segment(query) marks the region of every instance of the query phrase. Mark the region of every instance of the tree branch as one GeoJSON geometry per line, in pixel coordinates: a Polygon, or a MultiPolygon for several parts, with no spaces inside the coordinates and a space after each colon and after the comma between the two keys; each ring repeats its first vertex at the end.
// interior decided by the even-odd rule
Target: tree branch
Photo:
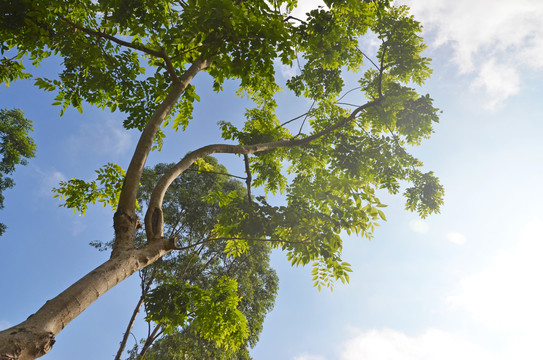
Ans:
{"type": "Polygon", "coordinates": [[[109,34],[99,31],[88,29],[80,25],[74,23],[64,17],[59,16],[60,19],[69,25],[76,29],[81,31],[86,34],[92,36],[107,39],[119,45],[127,47],[136,50],[140,51],[153,56],[163,58],[163,54],[161,52],[153,50],[142,45],[135,44],[130,42],[119,39],[109,34]]]}
{"type": "Polygon", "coordinates": [[[214,241],[225,240],[243,240],[252,241],[267,242],[271,242],[289,244],[307,244],[310,242],[304,241],[292,241],[276,239],[251,238],[251,237],[221,237],[217,238],[208,238],[204,240],[198,242],[184,247],[177,247],[172,250],[185,250],[214,241]]]}
{"type": "Polygon", "coordinates": [[[364,57],[370,61],[377,70],[380,70],[380,67],[369,57],[361,50],[359,49],[361,48],[356,47],[356,48],[363,56],[364,57]]]}
{"type": "Polygon", "coordinates": [[[288,124],[305,116],[307,116],[309,111],[305,113],[298,116],[287,121],[286,121],[275,128],[277,128],[282,127],[288,124]]]}
{"type": "MultiPolygon", "coordinates": [[[[140,269],[139,274],[141,281],[141,287],[142,293],[138,302],[128,323],[127,328],[123,336],[123,338],[120,344],[119,349],[116,355],[115,360],[121,360],[122,352],[124,351],[129,335],[134,336],[131,332],[133,326],[136,318],[140,310],[146,296],[152,284],[154,276],[154,269],[148,282],[146,284],[144,277],[142,276],[142,272],[140,269]]],[[[136,343],[137,345],[137,338],[136,343]]]]}
{"type": "Polygon", "coordinates": [[[159,51],[157,51],[139,44],[135,44],[115,37],[102,31],[88,29],[80,25],[76,24],[65,18],[61,16],[58,17],[69,25],[76,29],[81,31],[86,34],[94,37],[107,39],[119,45],[143,52],[144,53],[152,56],[161,58],[164,60],[166,69],[171,76],[174,81],[178,80],[177,72],[175,68],[172,63],[171,59],[166,52],[164,48],[159,51]]]}
{"type": "Polygon", "coordinates": [[[246,180],[246,177],[239,176],[228,173],[222,172],[212,171],[193,169],[187,169],[184,171],[189,171],[201,173],[205,173],[221,175],[239,179],[242,180],[246,180]]]}
{"type": "Polygon", "coordinates": [[[308,117],[310,112],[313,108],[316,102],[316,100],[314,100],[310,108],[306,114],[306,115],[303,120],[298,132],[295,136],[295,138],[301,135],[304,125],[308,117]]]}
{"type": "Polygon", "coordinates": [[[145,225],[148,240],[161,238],[163,235],[163,221],[162,204],[165,192],[174,180],[193,164],[196,160],[215,153],[226,153],[242,155],[246,155],[279,148],[290,148],[308,144],[314,140],[323,137],[353,121],[359,113],[370,107],[380,103],[381,99],[377,99],[360,106],[352,111],[350,115],[335,124],[312,135],[299,139],[294,138],[282,139],[276,141],[264,143],[249,145],[215,144],[207,145],[187,154],[184,158],[162,176],[155,187],[151,195],[148,209],[145,216],[145,225]]]}
{"type": "MultiPolygon", "coordinates": [[[[121,215],[125,214],[131,217],[135,217],[136,197],[142,172],[149,154],[151,150],[154,138],[161,125],[191,81],[200,71],[210,66],[211,62],[205,59],[198,59],[187,69],[183,75],[179,77],[178,81],[173,83],[165,99],[157,108],[149,120],[142,133],[139,140],[130,163],[128,167],[119,200],[117,214],[121,215]]],[[[112,256],[120,250],[134,247],[132,240],[116,239],[113,246],[112,256]]]]}
{"type": "Polygon", "coordinates": [[[130,334],[136,318],[139,313],[141,307],[145,298],[145,296],[147,292],[150,285],[150,282],[143,293],[142,294],[134,310],[130,320],[127,326],[127,328],[124,334],[117,353],[115,357],[115,360],[121,360],[121,357],[124,350],[126,346],[127,341],[130,334]]]}
{"type": "Polygon", "coordinates": [[[172,63],[171,59],[164,48],[162,48],[160,54],[161,52],[161,57],[164,61],[166,65],[167,72],[171,75],[173,83],[178,82],[179,82],[179,78],[176,70],[172,63]]]}
{"type": "Polygon", "coordinates": [[[283,21],[283,22],[287,22],[292,19],[293,20],[295,20],[303,24],[307,24],[307,22],[296,17],[292,16],[287,16],[283,21]]]}
{"type": "Polygon", "coordinates": [[[155,340],[161,335],[163,331],[159,331],[163,329],[163,323],[159,323],[153,330],[153,331],[148,337],[139,355],[138,354],[138,359],[143,359],[143,358],[148,350],[155,340]]]}

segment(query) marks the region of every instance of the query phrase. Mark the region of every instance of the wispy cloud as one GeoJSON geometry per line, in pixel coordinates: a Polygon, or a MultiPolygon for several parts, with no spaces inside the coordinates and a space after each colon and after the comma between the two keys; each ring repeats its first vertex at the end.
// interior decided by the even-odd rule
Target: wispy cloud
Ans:
{"type": "Polygon", "coordinates": [[[37,167],[35,167],[36,174],[40,177],[40,185],[38,190],[40,194],[44,196],[51,197],[52,193],[51,192],[52,189],[57,187],[61,181],[66,181],[65,175],[59,171],[55,170],[43,170],[37,167]]]}
{"type": "Polygon", "coordinates": [[[300,354],[302,355],[295,356],[293,360],[325,360],[325,358],[320,356],[305,354],[300,354]]]}
{"type": "Polygon", "coordinates": [[[472,89],[484,88],[488,96],[484,106],[487,109],[492,110],[497,108],[508,98],[520,92],[520,77],[517,69],[508,65],[496,63],[496,59],[491,59],[481,65],[480,69],[476,78],[472,84],[472,89]]]}
{"type": "Polygon", "coordinates": [[[479,272],[467,277],[460,282],[457,292],[448,299],[451,304],[467,310],[472,316],[477,321],[482,325],[495,330],[499,329],[507,333],[511,359],[536,358],[543,358],[543,349],[540,345],[540,340],[543,336],[543,286],[541,280],[543,265],[541,258],[543,251],[543,224],[541,220],[535,219],[524,228],[514,246],[498,253],[490,264],[479,272]]]}
{"type": "Polygon", "coordinates": [[[450,242],[457,245],[464,245],[467,241],[467,240],[466,236],[460,233],[456,232],[448,232],[446,235],[446,239],[450,242]]]}
{"type": "Polygon", "coordinates": [[[543,28],[540,20],[543,16],[543,3],[539,0],[476,0],[439,1],[431,0],[404,0],[400,2],[409,5],[418,20],[422,22],[426,29],[432,31],[435,36],[432,45],[436,47],[449,45],[453,54],[452,59],[461,74],[475,74],[473,90],[481,89],[485,91],[487,99],[485,107],[489,109],[495,108],[503,101],[519,92],[520,80],[519,73],[526,67],[528,71],[543,67],[543,28]]]}
{"type": "Polygon", "coordinates": [[[481,347],[465,339],[460,338],[450,333],[435,329],[430,329],[417,336],[409,336],[401,332],[389,329],[373,330],[360,333],[346,342],[343,346],[343,350],[340,357],[341,360],[357,360],[361,359],[382,360],[455,360],[459,359],[468,360],[496,360],[495,355],[490,353],[481,347]]]}
{"type": "Polygon", "coordinates": [[[292,11],[291,15],[300,19],[305,19],[307,18],[306,14],[310,11],[314,9],[316,9],[320,6],[325,6],[324,2],[321,0],[301,0],[303,1],[298,1],[298,4],[296,8],[292,11]]]}
{"type": "Polygon", "coordinates": [[[127,131],[122,128],[121,122],[110,119],[97,119],[82,124],[80,131],[69,139],[69,147],[73,153],[79,153],[87,149],[93,149],[94,153],[102,155],[122,155],[132,148],[132,137],[127,131]]]}
{"type": "Polygon", "coordinates": [[[296,63],[293,64],[293,66],[288,66],[281,63],[280,60],[276,60],[275,63],[276,68],[278,68],[281,74],[284,79],[291,79],[291,78],[299,73],[297,67],[296,63]]]}

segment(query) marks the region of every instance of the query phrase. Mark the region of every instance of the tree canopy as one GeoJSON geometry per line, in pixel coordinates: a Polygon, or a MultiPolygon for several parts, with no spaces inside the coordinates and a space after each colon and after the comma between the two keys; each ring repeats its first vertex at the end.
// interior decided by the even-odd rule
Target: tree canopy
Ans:
{"type": "MultiPolygon", "coordinates": [[[[0,112],[0,153],[2,157],[0,164],[0,209],[4,209],[4,202],[5,198],[3,193],[6,189],[11,188],[15,185],[14,180],[7,175],[12,175],[15,170],[16,165],[26,165],[28,160],[35,156],[36,145],[29,134],[33,129],[32,122],[24,117],[22,111],[16,109],[12,110],[2,109],[0,112]]],[[[5,224],[0,223],[0,235],[2,235],[6,229],[5,224]]]]}
{"type": "MultiPolygon", "coordinates": [[[[201,172],[194,166],[173,182],[164,200],[164,220],[166,234],[178,237],[177,245],[186,249],[169,254],[141,271],[141,287],[147,322],[154,322],[141,346],[135,346],[131,351],[131,358],[136,359],[145,355],[145,359],[250,359],[249,348],[256,346],[266,313],[272,310],[278,286],[278,278],[269,264],[269,248],[265,242],[254,243],[246,253],[238,257],[228,257],[225,251],[226,240],[213,240],[214,226],[221,211],[217,201],[213,201],[209,196],[218,191],[227,194],[234,192],[247,193],[238,180],[233,180],[214,158],[208,157],[206,163],[214,166],[215,172],[201,172]]],[[[144,206],[148,201],[157,179],[175,164],[159,164],[143,172],[138,200],[144,206]]],[[[142,233],[139,239],[143,244],[144,238],[142,233]]]]}
{"type": "Polygon", "coordinates": [[[237,257],[248,253],[255,240],[284,251],[293,265],[312,265],[316,287],[331,286],[335,280],[348,281],[349,265],[341,259],[343,233],[370,237],[378,222],[386,219],[378,191],[396,193],[404,192],[406,208],[424,217],[439,210],[444,190],[432,172],[422,172],[422,162],[409,153],[410,148],[430,136],[439,116],[430,96],[417,93],[431,73],[419,22],[409,15],[408,8],[387,1],[329,0],[302,19],[291,16],[296,0],[179,0],[80,0],[24,0],[7,3],[0,26],[1,51],[0,79],[5,82],[31,78],[38,87],[56,94],[54,105],[81,110],[86,104],[125,114],[124,128],[140,130],[140,137],[128,168],[112,163],[99,170],[95,181],[73,179],[60,185],[56,192],[67,207],[84,213],[89,203],[100,202],[113,206],[115,238],[110,259],[39,310],[33,317],[18,326],[17,339],[9,338],[7,331],[0,333],[0,353],[14,353],[7,343],[18,344],[28,358],[48,351],[55,335],[87,306],[121,280],[167,254],[183,248],[165,227],[166,195],[173,182],[194,164],[203,170],[214,171],[215,166],[204,161],[206,156],[219,153],[234,154],[245,164],[248,194],[218,191],[212,196],[222,209],[212,230],[216,240],[225,242],[226,255],[237,257]],[[139,245],[135,232],[142,226],[137,215],[137,194],[148,155],[166,142],[164,127],[169,126],[181,134],[192,119],[194,107],[202,92],[190,82],[201,72],[212,78],[212,90],[222,94],[226,81],[237,84],[237,94],[251,101],[244,118],[218,122],[224,143],[204,144],[184,155],[154,183],[144,210],[145,244],[139,245]],[[62,69],[55,78],[34,78],[28,62],[37,66],[50,55],[62,59],[62,69]],[[282,90],[299,99],[307,109],[284,120],[276,94],[282,90]],[[361,47],[360,38],[372,35],[379,43],[376,53],[361,47]],[[277,72],[279,66],[292,67],[296,74],[283,83],[277,72]],[[250,193],[252,187],[282,198],[277,201],[250,193]],[[346,77],[359,76],[358,86],[346,89],[346,77]],[[85,298],[84,305],[73,303],[72,297],[85,298]],[[343,101],[348,93],[350,102],[343,101]]]}

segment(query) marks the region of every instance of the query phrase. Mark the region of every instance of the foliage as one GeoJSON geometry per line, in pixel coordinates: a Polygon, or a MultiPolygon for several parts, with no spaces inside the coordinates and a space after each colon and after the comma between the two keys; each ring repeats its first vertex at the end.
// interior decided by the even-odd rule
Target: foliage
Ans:
{"type": "MultiPolygon", "coordinates": [[[[0,164],[0,209],[4,208],[4,202],[5,198],[3,194],[5,190],[14,186],[15,184],[12,178],[7,175],[12,175],[15,170],[16,165],[26,165],[28,159],[35,156],[36,145],[29,134],[33,129],[32,122],[24,117],[22,111],[16,109],[12,110],[2,109],[0,112],[0,154],[2,157],[0,164]]],[[[6,226],[0,223],[0,236],[5,231],[6,226]]]]}
{"type": "Polygon", "coordinates": [[[98,202],[102,203],[104,207],[109,204],[114,211],[118,203],[119,196],[122,188],[122,182],[126,173],[119,165],[109,163],[95,172],[98,174],[96,180],[89,182],[79,179],[73,178],[67,182],[61,181],[58,188],[53,189],[54,197],[62,201],[64,207],[73,209],[74,214],[77,211],[84,216],[89,205],[98,202]]]}
{"type": "MultiPolygon", "coordinates": [[[[219,359],[248,358],[248,349],[256,344],[266,313],[272,309],[278,285],[277,275],[269,266],[269,248],[267,243],[255,243],[247,253],[237,258],[228,257],[225,251],[225,240],[212,238],[214,226],[221,211],[218,202],[210,199],[210,193],[245,193],[239,181],[231,180],[223,166],[219,165],[216,159],[207,157],[175,180],[169,189],[164,202],[165,226],[170,236],[176,236],[178,246],[184,249],[171,254],[142,271],[144,283],[152,284],[152,289],[144,293],[147,321],[153,321],[165,334],[153,341],[153,345],[145,355],[146,359],[196,358],[201,359],[215,358],[219,359]]],[[[153,169],[145,169],[139,194],[139,203],[146,205],[157,178],[170,169],[174,164],[158,164],[153,169]]],[[[131,351],[131,358],[137,358],[137,347],[131,351]]]]}
{"type": "Polygon", "coordinates": [[[165,283],[152,290],[146,297],[147,318],[158,323],[163,323],[166,334],[171,335],[177,327],[185,327],[190,324],[194,332],[198,333],[204,339],[215,342],[220,347],[238,349],[248,335],[247,322],[243,315],[237,308],[240,299],[237,295],[237,281],[224,277],[219,279],[216,285],[209,289],[203,289],[196,285],[174,282],[165,283]]]}
{"type": "MultiPolygon", "coordinates": [[[[0,27],[0,81],[7,82],[32,77],[27,61],[36,66],[50,55],[62,58],[62,69],[56,78],[34,78],[35,86],[56,93],[55,104],[61,107],[61,115],[69,106],[82,111],[85,103],[125,114],[124,128],[141,130],[141,137],[125,175],[119,166],[110,164],[98,172],[97,181],[70,180],[55,191],[68,207],[84,213],[88,204],[97,201],[117,207],[112,258],[120,252],[137,249],[142,254],[154,247],[146,245],[161,243],[166,254],[178,238],[194,246],[194,240],[213,235],[229,257],[236,260],[251,253],[253,246],[264,242],[284,251],[293,265],[312,265],[316,287],[331,286],[335,280],[348,281],[350,266],[341,259],[344,233],[372,238],[375,227],[386,219],[379,196],[380,192],[403,193],[407,200],[406,208],[424,217],[437,212],[443,201],[443,189],[434,173],[421,171],[422,163],[407,151],[431,135],[439,114],[430,96],[417,91],[431,73],[419,22],[409,15],[408,8],[386,0],[324,0],[325,5],[311,11],[304,20],[289,15],[297,0],[184,0],[180,1],[162,0],[22,0],[8,1],[0,27]],[[252,102],[242,121],[222,121],[219,125],[225,144],[206,144],[186,154],[170,171],[145,181],[141,176],[149,151],[160,148],[165,139],[164,125],[183,132],[191,120],[200,89],[189,83],[200,72],[207,72],[215,92],[223,92],[227,80],[238,86],[236,94],[252,102]],[[184,190],[176,198],[188,201],[180,208],[164,194],[195,162],[199,171],[211,171],[204,157],[216,153],[236,154],[246,165],[247,194],[237,186],[227,191],[219,186],[205,196],[205,205],[184,190]],[[282,121],[276,95],[282,89],[311,107],[301,115],[295,113],[291,120],[282,121]],[[139,182],[149,195],[144,202],[146,239],[136,240],[136,194],[139,182]],[[190,201],[196,201],[195,213],[182,215],[177,219],[201,225],[187,231],[166,219],[191,207],[190,201]],[[375,53],[362,47],[361,37],[374,35],[380,43],[375,53]],[[296,69],[296,74],[284,83],[276,73],[277,65],[296,69]],[[263,189],[261,193],[278,195],[273,199],[250,196],[251,186],[263,189]],[[346,88],[354,76],[359,76],[357,88],[346,88]],[[207,211],[216,212],[209,225],[207,211]]],[[[179,285],[196,297],[212,299],[216,294],[212,287],[179,285]]],[[[176,307],[198,308],[179,298],[176,307]]],[[[227,291],[221,293],[235,303],[235,297],[227,291]]],[[[188,319],[179,318],[170,331],[188,319]]]]}
{"type": "MultiPolygon", "coordinates": [[[[214,64],[206,70],[213,78],[215,91],[221,91],[225,79],[240,79],[239,94],[249,97],[256,106],[246,111],[246,122],[240,126],[223,120],[220,124],[224,138],[247,145],[299,138],[300,146],[278,146],[267,151],[256,152],[249,160],[254,179],[252,185],[273,193],[285,193],[286,205],[270,206],[263,197],[250,204],[232,193],[220,203],[227,209],[216,228],[217,234],[229,240],[226,251],[238,256],[249,248],[240,234],[271,240],[275,246],[284,250],[294,265],[314,264],[317,286],[332,284],[329,280],[348,280],[348,266],[341,259],[342,231],[370,237],[379,220],[385,219],[376,191],[382,189],[397,194],[403,181],[413,183],[404,192],[408,208],[423,217],[437,211],[442,202],[443,189],[432,172],[420,172],[421,162],[408,153],[406,146],[416,145],[429,136],[438,117],[429,95],[420,95],[409,84],[421,84],[430,76],[429,59],[420,54],[425,46],[419,34],[422,26],[410,16],[406,6],[393,7],[386,1],[326,1],[327,7],[311,11],[306,21],[286,19],[280,7],[294,7],[293,1],[247,1],[236,3],[222,0],[204,1],[192,0],[176,4],[165,0],[153,2],[101,0],[97,2],[67,3],[63,1],[25,2],[25,10],[17,9],[10,23],[0,29],[11,40],[4,43],[4,50],[17,46],[17,60],[27,56],[38,62],[51,54],[64,57],[64,69],[57,79],[36,79],[37,86],[57,93],[57,105],[80,108],[84,102],[127,113],[125,127],[142,129],[159,102],[164,100],[179,70],[200,58],[211,58],[214,64]],[[281,89],[275,78],[274,60],[290,67],[297,56],[301,72],[287,81],[287,89],[314,102],[296,136],[278,121],[274,94],[281,89]],[[375,58],[360,79],[360,89],[369,102],[353,111],[340,104],[345,71],[361,71],[368,55],[359,48],[359,37],[373,32],[381,42],[375,58]],[[22,11],[26,20],[24,24],[15,21],[22,11]],[[307,119],[308,134],[301,132],[307,119]],[[155,70],[150,76],[143,77],[150,68],[155,70]],[[284,166],[292,180],[287,182],[284,166]]],[[[98,183],[72,179],[55,191],[65,200],[65,206],[84,213],[88,204],[97,201],[115,206],[124,172],[117,165],[109,164],[98,172],[98,183]]],[[[194,86],[189,85],[163,123],[184,130],[192,116],[193,103],[199,99],[194,86]]],[[[11,73],[8,78],[23,77],[12,63],[3,70],[11,73]]],[[[165,135],[159,131],[155,138],[160,146],[165,135]]]]}

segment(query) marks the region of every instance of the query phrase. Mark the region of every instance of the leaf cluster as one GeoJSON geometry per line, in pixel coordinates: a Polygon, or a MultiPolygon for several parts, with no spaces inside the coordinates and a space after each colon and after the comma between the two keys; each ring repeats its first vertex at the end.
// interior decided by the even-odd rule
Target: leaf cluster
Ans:
{"type": "Polygon", "coordinates": [[[63,181],[59,183],[59,187],[53,189],[54,194],[53,197],[57,198],[63,202],[61,206],[73,209],[74,214],[77,212],[84,216],[89,205],[98,202],[105,206],[110,205],[113,211],[117,206],[124,178],[126,173],[120,166],[112,163],[109,163],[95,171],[97,175],[96,179],[92,181],[87,181],[73,178],[68,181],[63,181]]]}
{"type": "MultiPolygon", "coordinates": [[[[29,159],[35,156],[36,146],[29,134],[33,129],[32,121],[25,118],[23,112],[17,109],[10,110],[6,109],[0,109],[0,154],[1,158],[0,165],[0,209],[4,208],[4,202],[5,198],[3,192],[7,189],[12,188],[15,184],[13,180],[9,175],[13,174],[17,165],[26,165],[29,159]]],[[[6,226],[0,223],[0,235],[5,231],[6,226]]]]}
{"type": "MultiPolygon", "coordinates": [[[[254,243],[247,252],[236,258],[229,257],[226,251],[227,243],[225,239],[215,238],[214,228],[223,209],[219,203],[228,203],[229,194],[237,194],[233,198],[245,193],[240,182],[232,179],[214,157],[205,157],[172,183],[164,199],[165,232],[170,236],[175,236],[179,247],[183,248],[142,270],[145,283],[152,283],[152,289],[145,297],[147,319],[164,328],[165,334],[152,345],[145,357],[150,359],[183,358],[182,354],[188,358],[248,358],[248,348],[255,345],[262,328],[265,315],[272,309],[278,286],[278,280],[274,270],[269,267],[269,245],[264,242],[254,243]]],[[[145,169],[138,198],[140,204],[145,207],[158,178],[171,168],[174,164],[158,164],[153,169],[145,169]]],[[[144,240],[141,235],[138,239],[142,245],[144,240]]],[[[136,357],[137,351],[133,349],[132,356],[136,357]]]]}

